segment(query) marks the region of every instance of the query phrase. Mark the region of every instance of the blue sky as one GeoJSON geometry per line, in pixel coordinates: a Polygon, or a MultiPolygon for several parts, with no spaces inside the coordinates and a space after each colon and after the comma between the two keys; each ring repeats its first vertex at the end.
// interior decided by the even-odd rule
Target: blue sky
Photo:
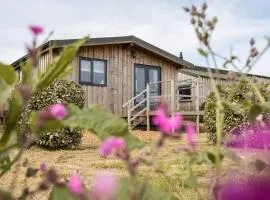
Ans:
{"type": "MultiPolygon", "coordinates": [[[[192,27],[189,22],[189,17],[183,12],[182,7],[193,3],[198,5],[203,1],[175,0],[100,0],[96,1],[92,0],[62,0],[27,0],[23,1],[11,0],[0,0],[2,6],[0,8],[0,35],[1,39],[0,46],[0,62],[5,62],[10,63],[20,57],[25,53],[25,44],[29,43],[31,39],[30,34],[26,27],[30,24],[38,24],[44,26],[48,34],[53,29],[55,34],[50,39],[76,38],[88,35],[92,37],[118,36],[125,35],[134,35],[176,55],[182,50],[185,59],[198,65],[205,65],[204,61],[197,53],[198,44],[192,27]]],[[[267,35],[270,36],[270,0],[208,0],[210,16],[218,15],[219,21],[213,40],[213,47],[221,54],[228,55],[231,49],[244,60],[247,56],[249,47],[248,42],[251,36],[255,38],[259,49],[265,44],[263,37],[267,35]]],[[[270,76],[270,50],[251,72],[255,73],[270,76]]]]}

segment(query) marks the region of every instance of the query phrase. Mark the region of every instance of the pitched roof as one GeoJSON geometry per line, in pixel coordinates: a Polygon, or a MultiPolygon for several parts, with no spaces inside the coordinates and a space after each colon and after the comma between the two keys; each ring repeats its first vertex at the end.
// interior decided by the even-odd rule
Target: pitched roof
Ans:
{"type": "MultiPolygon", "coordinates": [[[[224,70],[220,69],[209,68],[206,67],[194,65],[190,67],[186,67],[182,69],[181,68],[181,73],[184,73],[193,76],[199,76],[206,77],[210,78],[209,71],[209,69],[212,73],[213,78],[226,79],[228,79],[228,73],[233,71],[224,70]]],[[[259,77],[261,78],[270,79],[270,77],[268,76],[257,75],[255,74],[246,73],[247,76],[259,77]]],[[[237,74],[236,75],[240,76],[242,74],[238,72],[233,72],[237,74]]]]}
{"type": "MultiPolygon", "coordinates": [[[[139,47],[158,55],[176,64],[183,65],[181,66],[189,67],[193,66],[193,64],[168,52],[161,49],[141,39],[131,35],[131,36],[112,37],[94,38],[89,39],[83,46],[107,45],[114,44],[133,44],[139,47]]],[[[63,47],[72,43],[76,41],[78,39],[66,39],[62,40],[51,40],[41,45],[39,48],[44,49],[44,47],[48,47],[51,46],[54,48],[58,48],[63,47]]],[[[19,64],[23,59],[26,59],[26,56],[25,56],[12,63],[13,67],[19,64]]]]}

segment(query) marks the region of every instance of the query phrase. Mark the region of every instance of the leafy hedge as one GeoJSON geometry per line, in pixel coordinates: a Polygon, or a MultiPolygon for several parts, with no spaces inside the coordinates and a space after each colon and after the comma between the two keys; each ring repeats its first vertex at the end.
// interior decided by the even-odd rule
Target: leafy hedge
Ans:
{"type": "MultiPolygon", "coordinates": [[[[56,80],[50,85],[48,87],[38,91],[29,101],[20,118],[19,125],[24,124],[29,125],[29,117],[32,111],[37,111],[43,108],[53,104],[58,103],[68,104],[72,103],[76,105],[82,109],[84,105],[85,99],[84,91],[82,89],[79,85],[72,81],[64,80],[56,80]]],[[[60,129],[56,129],[48,131],[42,132],[39,136],[38,141],[37,139],[37,144],[43,147],[54,149],[65,148],[74,148],[80,144],[82,134],[82,130],[77,128],[64,128],[60,129]]],[[[27,131],[25,132],[29,132],[29,126],[26,126],[27,131]]]]}
{"type": "MultiPolygon", "coordinates": [[[[237,126],[244,124],[248,121],[248,112],[250,105],[258,103],[258,99],[253,91],[252,86],[245,81],[240,81],[235,84],[225,88],[221,88],[221,94],[224,101],[224,116],[223,133],[228,133],[237,126]]],[[[214,92],[213,92],[208,95],[205,105],[204,124],[208,134],[208,139],[213,142],[216,142],[216,98],[214,92]]],[[[270,84],[265,84],[260,86],[259,90],[260,89],[263,96],[269,95],[270,89],[270,84]]]]}

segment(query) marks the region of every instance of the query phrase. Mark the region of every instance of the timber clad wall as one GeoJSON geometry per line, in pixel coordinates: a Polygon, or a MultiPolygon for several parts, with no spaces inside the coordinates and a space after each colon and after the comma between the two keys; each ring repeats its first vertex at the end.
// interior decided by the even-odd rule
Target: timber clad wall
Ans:
{"type": "MultiPolygon", "coordinates": [[[[199,94],[200,97],[206,97],[201,99],[200,98],[199,105],[201,106],[205,99],[211,91],[213,91],[209,77],[202,76],[187,74],[180,69],[179,71],[178,69],[178,80],[192,80],[193,83],[199,82],[200,85],[199,94]]],[[[192,100],[188,101],[183,101],[179,103],[177,100],[177,110],[187,111],[191,111],[197,109],[195,108],[196,104],[196,100],[194,97],[192,100]]],[[[260,83],[270,83],[270,78],[263,77],[259,76],[254,76],[249,78],[255,82],[260,83]]],[[[216,79],[216,83],[225,86],[229,84],[231,84],[231,80],[220,79],[216,79]]],[[[197,96],[196,87],[193,87],[191,90],[191,95],[197,96]]]]}
{"type": "MultiPolygon", "coordinates": [[[[122,44],[117,44],[113,45],[85,46],[80,48],[78,55],[72,62],[72,64],[75,68],[73,72],[66,79],[72,80],[79,84],[79,56],[88,58],[101,59],[107,61],[107,86],[96,86],[82,85],[86,95],[86,100],[85,105],[90,106],[94,104],[98,104],[110,111],[121,116],[127,116],[127,108],[122,108],[123,104],[130,100],[134,95],[134,64],[141,64],[161,67],[161,80],[166,80],[177,79],[177,70],[175,65],[168,62],[158,56],[149,53],[138,48],[134,52],[134,48],[131,50],[128,45],[122,44]]],[[[47,51],[46,53],[42,54],[39,60],[39,67],[35,72],[35,76],[39,73],[43,73],[46,67],[53,61],[50,52],[47,51]]],[[[162,93],[169,94],[170,86],[164,84],[161,89],[162,93]]],[[[59,51],[54,51],[53,56],[56,57],[59,51]]]]}
{"type": "MultiPolygon", "coordinates": [[[[174,91],[177,96],[178,94],[178,87],[179,81],[189,79],[195,83],[199,80],[200,85],[199,96],[207,97],[211,89],[210,79],[207,77],[183,73],[176,65],[169,62],[163,58],[141,48],[136,46],[131,46],[128,44],[111,44],[109,45],[103,45],[85,46],[81,47],[76,58],[72,62],[72,64],[75,68],[73,72],[67,77],[68,80],[72,80],[79,84],[79,57],[84,57],[88,58],[101,59],[107,61],[107,86],[100,86],[82,85],[86,95],[86,100],[85,105],[90,106],[94,104],[98,104],[110,111],[123,117],[127,116],[127,108],[122,108],[123,105],[134,96],[134,64],[140,64],[153,66],[157,66],[161,68],[161,81],[176,80],[174,91]]],[[[47,66],[51,63],[53,59],[59,55],[61,48],[52,50],[54,51],[48,50],[41,54],[39,61],[39,67],[34,71],[34,75],[44,72],[47,66]]],[[[182,111],[195,111],[195,106],[196,98],[194,97],[190,100],[179,102],[179,98],[175,96],[175,109],[182,111]]],[[[160,85],[162,95],[168,95],[167,101],[170,101],[171,87],[170,82],[165,82],[160,85]]],[[[270,83],[270,79],[256,76],[255,79],[260,82],[266,82],[270,83]]],[[[224,85],[229,83],[227,80],[221,79],[217,83],[224,85]]],[[[194,84],[190,94],[196,96],[196,86],[194,84]]],[[[200,105],[203,103],[204,99],[200,99],[200,105]]]]}
{"type": "MultiPolygon", "coordinates": [[[[98,104],[102,105],[109,110],[114,113],[123,116],[127,116],[127,110],[122,108],[123,104],[132,98],[134,93],[134,64],[140,64],[157,66],[161,67],[161,80],[165,80],[176,79],[176,66],[173,65],[156,56],[150,54],[146,52],[137,49],[135,54],[131,52],[130,48],[126,45],[108,45],[104,46],[96,46],[82,47],[77,55],[79,56],[91,58],[102,59],[107,61],[107,87],[95,86],[91,86],[83,85],[86,95],[86,105],[98,104]]],[[[74,61],[74,66],[76,66],[76,71],[68,77],[69,79],[74,81],[78,83],[79,73],[79,60],[77,56],[75,63],[74,61]]],[[[163,91],[170,88],[162,88],[163,91]]]]}

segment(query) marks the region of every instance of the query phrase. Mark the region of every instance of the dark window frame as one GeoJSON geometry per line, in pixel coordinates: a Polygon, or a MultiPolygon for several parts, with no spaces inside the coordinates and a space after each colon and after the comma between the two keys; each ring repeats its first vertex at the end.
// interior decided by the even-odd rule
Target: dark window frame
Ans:
{"type": "Polygon", "coordinates": [[[94,58],[85,57],[81,57],[80,55],[79,60],[79,84],[84,85],[94,86],[105,87],[107,86],[107,60],[94,58]],[[94,81],[94,61],[103,61],[104,63],[104,76],[105,76],[104,80],[104,84],[100,84],[92,82],[94,81]],[[89,66],[91,67],[90,76],[91,82],[83,81],[81,81],[81,62],[82,60],[89,61],[90,61],[91,65],[89,66]]]}
{"type": "MultiPolygon", "coordinates": [[[[136,68],[151,69],[158,70],[159,81],[163,80],[162,79],[161,74],[161,67],[159,66],[149,65],[134,63],[134,79],[133,83],[134,91],[133,93],[135,97],[137,95],[136,92],[136,68]]],[[[149,78],[148,73],[149,73],[148,69],[147,72],[145,74],[145,80],[148,84],[149,78]]],[[[159,87],[158,94],[160,95],[162,94],[161,87],[159,87]]]]}
{"type": "Polygon", "coordinates": [[[178,87],[178,91],[179,95],[186,95],[190,95],[190,97],[182,97],[180,96],[179,98],[179,102],[188,102],[192,101],[192,96],[191,98],[192,94],[192,83],[185,83],[187,84],[179,85],[178,87]],[[183,94],[183,93],[181,94],[181,89],[183,92],[183,90],[187,90],[191,91],[189,93],[191,94],[183,94]]]}

